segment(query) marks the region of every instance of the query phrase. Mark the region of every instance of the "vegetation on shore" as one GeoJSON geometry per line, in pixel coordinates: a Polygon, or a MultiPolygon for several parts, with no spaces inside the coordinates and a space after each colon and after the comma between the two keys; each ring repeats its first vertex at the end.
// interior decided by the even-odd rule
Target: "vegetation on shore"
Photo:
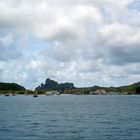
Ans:
{"type": "Polygon", "coordinates": [[[59,83],[55,81],[50,79],[46,79],[45,84],[42,83],[42,84],[35,89],[36,91],[43,90],[48,90],[46,91],[54,90],[58,90],[59,92],[59,90],[74,89],[75,88],[73,83],[67,83],[69,82],[63,83],[59,83]]]}
{"type": "Polygon", "coordinates": [[[95,86],[91,87],[79,88],[75,87],[73,83],[59,83],[53,80],[49,79],[48,78],[45,82],[45,84],[42,84],[35,89],[35,91],[29,90],[27,90],[23,87],[15,83],[1,83],[0,81],[0,94],[20,94],[30,95],[37,94],[53,95],[55,94],[59,95],[60,94],[65,94],[82,95],[105,95],[109,94],[111,95],[118,94],[123,95],[140,94],[140,82],[135,83],[127,86],[115,87],[103,87],[95,86]]]}
{"type": "Polygon", "coordinates": [[[0,82],[0,91],[7,90],[17,91],[18,90],[27,90],[25,88],[15,83],[4,83],[0,82]]]}
{"type": "Polygon", "coordinates": [[[131,85],[118,87],[103,87],[95,86],[91,87],[79,88],[75,87],[73,83],[60,83],[60,84],[53,80],[49,79],[48,78],[45,82],[45,84],[42,83],[40,86],[35,89],[37,92],[42,93],[40,92],[44,93],[48,93],[48,91],[57,91],[61,94],[68,94],[85,95],[90,95],[102,94],[104,95],[109,94],[113,95],[111,94],[121,94],[123,95],[128,94],[126,95],[135,94],[140,94],[140,82],[135,83],[131,85]]]}

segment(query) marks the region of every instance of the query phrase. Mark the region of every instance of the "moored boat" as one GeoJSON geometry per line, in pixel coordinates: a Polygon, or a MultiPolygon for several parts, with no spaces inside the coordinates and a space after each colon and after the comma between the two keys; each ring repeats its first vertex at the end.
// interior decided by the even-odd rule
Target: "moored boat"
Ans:
{"type": "Polygon", "coordinates": [[[33,97],[38,97],[38,94],[34,94],[33,97]]]}

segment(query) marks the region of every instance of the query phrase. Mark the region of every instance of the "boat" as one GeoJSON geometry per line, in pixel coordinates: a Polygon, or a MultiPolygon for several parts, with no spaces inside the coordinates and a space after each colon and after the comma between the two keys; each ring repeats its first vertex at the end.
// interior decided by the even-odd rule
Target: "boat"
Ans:
{"type": "Polygon", "coordinates": [[[9,94],[5,94],[5,96],[9,96],[9,94]]]}
{"type": "Polygon", "coordinates": [[[15,96],[17,94],[14,93],[11,95],[15,96]]]}
{"type": "Polygon", "coordinates": [[[38,95],[36,94],[34,94],[33,97],[38,97],[38,95]]]}

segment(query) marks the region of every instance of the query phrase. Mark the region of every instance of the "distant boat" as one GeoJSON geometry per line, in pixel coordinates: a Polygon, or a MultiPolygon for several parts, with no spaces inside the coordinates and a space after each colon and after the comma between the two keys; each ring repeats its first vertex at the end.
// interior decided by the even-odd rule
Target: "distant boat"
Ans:
{"type": "Polygon", "coordinates": [[[34,94],[33,97],[38,97],[38,95],[36,94],[34,94]]]}
{"type": "Polygon", "coordinates": [[[9,96],[9,94],[5,94],[5,96],[9,96]]]}

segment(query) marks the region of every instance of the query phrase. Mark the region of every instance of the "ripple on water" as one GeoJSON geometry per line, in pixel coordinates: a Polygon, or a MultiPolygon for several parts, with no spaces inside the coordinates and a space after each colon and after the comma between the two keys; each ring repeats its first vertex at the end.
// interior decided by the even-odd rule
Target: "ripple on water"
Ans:
{"type": "Polygon", "coordinates": [[[35,99],[35,98],[24,96],[17,96],[10,98],[0,97],[0,140],[55,140],[117,140],[139,140],[140,138],[140,105],[139,107],[140,96],[78,96],[66,96],[52,96],[51,97],[41,96],[35,99]]]}

